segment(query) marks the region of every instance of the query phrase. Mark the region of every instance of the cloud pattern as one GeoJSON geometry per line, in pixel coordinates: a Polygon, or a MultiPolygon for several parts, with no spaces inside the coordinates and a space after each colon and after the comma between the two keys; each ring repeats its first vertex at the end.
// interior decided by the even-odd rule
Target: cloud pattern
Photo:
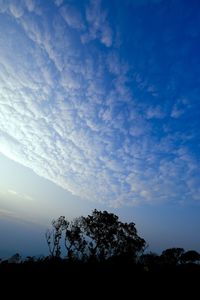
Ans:
{"type": "Polygon", "coordinates": [[[177,17],[171,1],[172,14],[165,17],[169,6],[161,1],[146,1],[141,5],[133,1],[125,1],[123,5],[116,1],[111,8],[106,1],[64,1],[58,0],[47,2],[29,0],[19,1],[4,1],[0,0],[0,26],[5,29],[0,32],[0,152],[10,158],[32,169],[35,173],[52,181],[75,195],[114,207],[144,203],[154,203],[172,201],[181,203],[200,200],[200,192],[199,131],[199,88],[198,84],[200,59],[195,51],[199,39],[198,12],[189,8],[186,3],[182,2],[182,15],[177,17]],[[174,29],[174,24],[182,24],[187,16],[189,24],[174,29]],[[176,41],[178,35],[181,41],[176,41]],[[192,58],[188,64],[188,57],[192,58]]]}

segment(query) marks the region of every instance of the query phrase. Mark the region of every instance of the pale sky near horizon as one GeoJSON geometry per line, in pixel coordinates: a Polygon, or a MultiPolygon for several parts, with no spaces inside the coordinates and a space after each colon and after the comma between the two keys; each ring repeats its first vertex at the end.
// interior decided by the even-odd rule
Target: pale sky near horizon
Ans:
{"type": "Polygon", "coordinates": [[[48,0],[0,0],[0,184],[0,254],[18,252],[39,254],[46,251],[44,243],[44,232],[51,220],[63,214],[70,218],[90,213],[94,208],[111,211],[119,215],[121,219],[135,222],[139,232],[149,244],[152,250],[159,251],[167,247],[179,246],[200,251],[199,231],[200,227],[200,68],[200,3],[196,0],[108,0],[48,0]]]}

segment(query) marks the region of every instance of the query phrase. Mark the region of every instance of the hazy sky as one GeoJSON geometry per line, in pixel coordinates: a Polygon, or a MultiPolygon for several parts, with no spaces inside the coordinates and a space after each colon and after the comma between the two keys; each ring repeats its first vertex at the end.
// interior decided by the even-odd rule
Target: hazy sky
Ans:
{"type": "Polygon", "coordinates": [[[62,214],[69,218],[89,213],[95,208],[109,210],[117,214],[124,220],[135,221],[140,233],[147,241],[154,251],[173,246],[200,249],[199,231],[200,227],[200,45],[200,0],[47,0],[0,0],[0,184],[0,254],[17,252],[45,253],[44,232],[51,219],[62,214]]]}

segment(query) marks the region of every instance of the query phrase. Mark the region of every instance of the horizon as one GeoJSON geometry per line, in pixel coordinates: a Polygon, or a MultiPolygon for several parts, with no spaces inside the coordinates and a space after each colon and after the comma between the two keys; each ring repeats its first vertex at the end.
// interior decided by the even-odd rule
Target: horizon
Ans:
{"type": "Polygon", "coordinates": [[[0,119],[0,256],[21,253],[40,255],[47,250],[44,235],[45,229],[50,226],[52,220],[64,215],[70,220],[76,217],[90,214],[93,209],[115,213],[123,221],[134,222],[139,233],[149,244],[149,250],[158,253],[167,248],[178,247],[200,251],[199,229],[200,225],[200,75],[200,3],[196,0],[168,0],[110,0],[51,0],[47,1],[33,0],[1,0],[0,6],[0,119]]]}

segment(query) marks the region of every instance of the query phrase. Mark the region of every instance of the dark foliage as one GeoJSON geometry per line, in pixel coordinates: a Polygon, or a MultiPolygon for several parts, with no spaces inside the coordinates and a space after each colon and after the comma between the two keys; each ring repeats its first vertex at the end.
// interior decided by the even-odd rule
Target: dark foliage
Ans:
{"type": "Polygon", "coordinates": [[[182,254],[181,257],[181,261],[184,263],[192,263],[199,262],[200,260],[200,255],[197,251],[191,250],[189,251],[188,251],[182,254]]]}
{"type": "Polygon", "coordinates": [[[66,256],[68,260],[89,261],[106,261],[120,258],[124,260],[135,261],[140,253],[144,250],[145,244],[145,240],[139,237],[134,223],[124,223],[120,221],[116,215],[103,211],[94,210],[91,215],[85,217],[81,217],[69,222],[63,216],[52,222],[52,229],[47,231],[46,238],[51,257],[60,257],[61,251],[62,237],[64,240],[64,244],[66,251],[66,256]]]}
{"type": "Polygon", "coordinates": [[[184,249],[182,248],[171,248],[164,250],[162,253],[160,258],[163,264],[177,265],[181,262],[181,258],[184,252],[184,249]]]}
{"type": "Polygon", "coordinates": [[[134,223],[122,223],[117,216],[106,211],[102,211],[94,210],[90,216],[77,218],[70,222],[63,216],[52,222],[51,227],[46,233],[46,239],[50,255],[46,257],[37,258],[28,256],[24,261],[18,252],[9,259],[5,260],[0,260],[0,274],[11,273],[15,274],[19,272],[24,273],[46,275],[52,277],[56,276],[61,273],[68,274],[72,277],[78,275],[83,277],[87,274],[94,274],[94,276],[101,276],[109,278],[110,276],[118,278],[122,274],[131,273],[133,275],[158,273],[167,274],[196,273],[200,274],[200,254],[193,250],[185,252],[183,248],[172,248],[164,250],[160,256],[154,253],[144,253],[146,243],[144,239],[139,236],[134,223]]]}

